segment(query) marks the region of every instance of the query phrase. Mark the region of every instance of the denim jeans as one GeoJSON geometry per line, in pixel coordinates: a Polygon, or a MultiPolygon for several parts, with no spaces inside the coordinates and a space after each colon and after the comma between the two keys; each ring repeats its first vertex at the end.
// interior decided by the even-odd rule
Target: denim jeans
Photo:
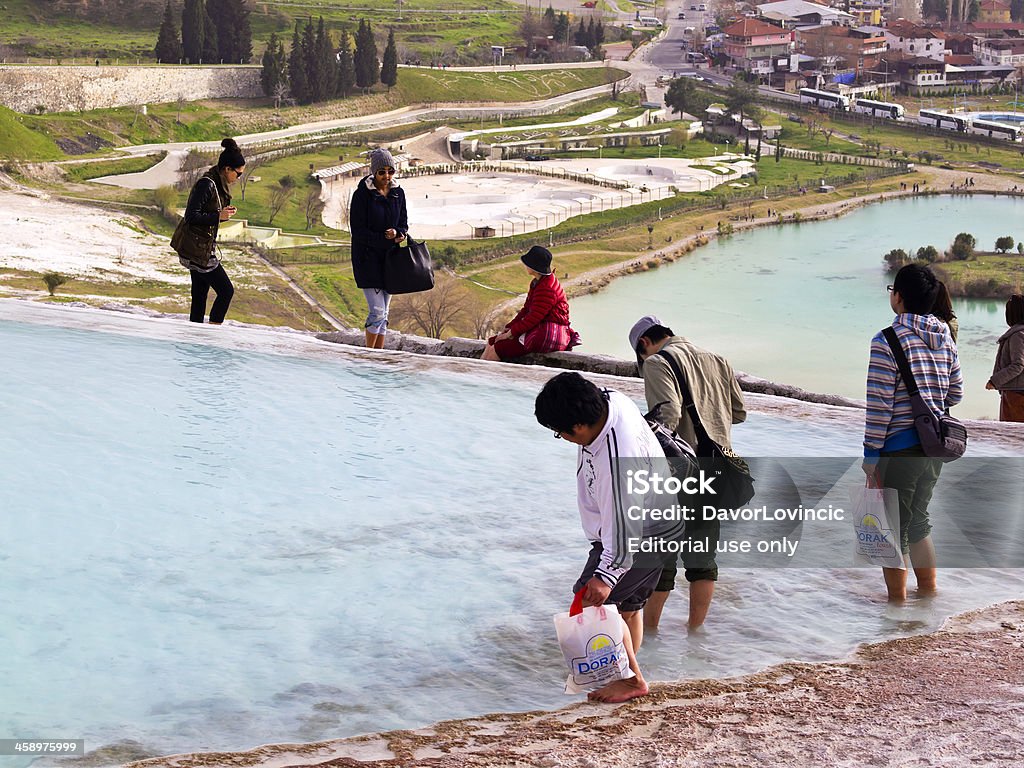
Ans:
{"type": "Polygon", "coordinates": [[[392,295],[381,289],[368,288],[363,290],[368,305],[369,311],[365,324],[366,331],[380,335],[385,334],[387,326],[388,312],[392,295]]]}

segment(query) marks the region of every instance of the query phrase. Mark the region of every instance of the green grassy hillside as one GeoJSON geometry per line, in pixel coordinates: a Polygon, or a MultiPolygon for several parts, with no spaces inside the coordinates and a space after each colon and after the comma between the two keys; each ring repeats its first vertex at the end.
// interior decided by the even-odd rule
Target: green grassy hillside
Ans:
{"type": "Polygon", "coordinates": [[[0,105],[0,158],[16,158],[34,160],[44,160],[60,158],[62,154],[60,150],[52,139],[29,128],[23,123],[27,118],[0,105]]]}
{"type": "MultiPolygon", "coordinates": [[[[402,0],[400,17],[397,3],[374,0],[323,0],[307,3],[284,0],[277,2],[258,0],[250,4],[254,62],[258,60],[272,31],[285,36],[289,42],[296,19],[323,16],[328,29],[334,32],[335,40],[343,26],[353,32],[360,19],[367,19],[379,35],[384,36],[393,27],[404,58],[426,62],[443,57],[451,64],[474,53],[489,59],[490,45],[519,45],[518,27],[523,7],[505,0],[402,0]]],[[[140,0],[131,4],[100,0],[79,4],[80,11],[73,12],[74,4],[31,0],[4,0],[3,40],[8,58],[26,56],[35,59],[126,61],[138,58],[151,61],[164,6],[163,0],[140,0]]],[[[180,30],[180,2],[175,2],[176,20],[180,30]]]]}
{"type": "Polygon", "coordinates": [[[306,122],[385,110],[410,104],[474,101],[530,101],[591,87],[625,75],[622,70],[598,68],[551,71],[460,72],[437,69],[400,69],[398,86],[387,93],[382,90],[370,96],[338,100],[317,105],[276,110],[268,103],[227,101],[148,105],[146,114],[132,107],[46,115],[20,115],[4,108],[0,115],[0,156],[32,161],[100,153],[119,146],[182,141],[208,141],[306,122]]]}

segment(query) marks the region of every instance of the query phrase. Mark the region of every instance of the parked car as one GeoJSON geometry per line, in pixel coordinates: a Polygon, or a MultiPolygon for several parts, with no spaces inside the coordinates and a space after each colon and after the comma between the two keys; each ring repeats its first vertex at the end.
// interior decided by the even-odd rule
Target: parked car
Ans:
{"type": "Polygon", "coordinates": [[[527,161],[547,161],[551,159],[550,156],[544,155],[540,155],[531,154],[527,155],[523,158],[527,161]]]}
{"type": "Polygon", "coordinates": [[[678,20],[679,19],[684,19],[687,17],[686,16],[684,11],[680,11],[677,15],[678,20]]]}
{"type": "Polygon", "coordinates": [[[588,0],[582,3],[582,7],[587,8],[595,8],[597,4],[596,0],[588,0]]]}
{"type": "Polygon", "coordinates": [[[695,4],[691,5],[690,4],[689,10],[693,11],[697,11],[697,5],[695,4]]]}

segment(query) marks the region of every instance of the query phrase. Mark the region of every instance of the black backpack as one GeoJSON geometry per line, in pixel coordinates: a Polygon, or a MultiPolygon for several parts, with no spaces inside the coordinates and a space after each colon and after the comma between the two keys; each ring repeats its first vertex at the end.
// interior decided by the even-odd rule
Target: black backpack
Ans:
{"type": "Polygon", "coordinates": [[[674,476],[681,480],[699,474],[699,468],[694,449],[686,440],[657,420],[656,416],[663,403],[658,403],[644,417],[654,433],[668,460],[674,476]]]}

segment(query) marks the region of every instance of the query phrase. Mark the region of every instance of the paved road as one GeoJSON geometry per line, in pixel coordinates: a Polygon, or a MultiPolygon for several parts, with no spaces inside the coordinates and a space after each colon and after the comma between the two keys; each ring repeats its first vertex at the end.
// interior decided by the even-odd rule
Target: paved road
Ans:
{"type": "MultiPolygon", "coordinates": [[[[695,38],[703,40],[705,27],[714,23],[714,14],[710,11],[693,10],[693,6],[699,7],[700,2],[681,1],[667,3],[667,29],[651,44],[634,57],[638,66],[636,75],[647,86],[648,101],[663,101],[664,89],[653,85],[657,77],[672,77],[684,74],[698,76],[716,85],[727,86],[732,83],[732,73],[712,70],[706,65],[697,65],[687,61],[687,53],[692,50],[692,43],[695,38]],[[688,28],[694,30],[687,35],[688,28]],[[684,18],[679,18],[680,13],[684,14],[684,18]]],[[[797,96],[762,86],[757,89],[762,94],[785,100],[799,102],[797,96]]]]}
{"type": "MultiPolygon", "coordinates": [[[[404,107],[387,112],[297,125],[288,128],[236,137],[242,147],[302,136],[324,134],[339,129],[371,126],[377,128],[382,128],[418,122],[423,119],[443,119],[450,115],[469,113],[474,116],[495,117],[519,110],[557,111],[577,102],[591,99],[611,91],[613,85],[609,84],[564,94],[535,102],[440,105],[436,106],[404,107]]],[[[119,148],[119,151],[135,156],[151,154],[161,151],[171,152],[186,151],[193,148],[202,151],[219,151],[220,145],[219,141],[203,142],[183,142],[139,145],[119,148]]],[[[616,66],[629,70],[628,63],[617,62],[616,66]]],[[[561,65],[550,65],[549,68],[557,68],[561,65]]]]}

